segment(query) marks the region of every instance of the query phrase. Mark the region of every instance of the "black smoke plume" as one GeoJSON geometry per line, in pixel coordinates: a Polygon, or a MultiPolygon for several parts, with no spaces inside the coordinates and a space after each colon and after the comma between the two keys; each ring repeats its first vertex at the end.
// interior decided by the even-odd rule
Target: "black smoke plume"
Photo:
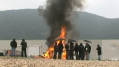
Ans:
{"type": "MultiPolygon", "coordinates": [[[[49,47],[52,46],[55,41],[55,40],[60,34],[60,33],[62,26],[65,26],[66,27],[66,31],[70,31],[72,30],[72,23],[70,22],[70,18],[73,10],[78,7],[78,8],[82,8],[82,1],[84,0],[47,0],[47,5],[44,11],[44,15],[43,13],[44,19],[45,19],[47,23],[50,28],[50,35],[47,39],[48,45],[49,47]]],[[[69,34],[67,32],[65,33],[69,34]]]]}

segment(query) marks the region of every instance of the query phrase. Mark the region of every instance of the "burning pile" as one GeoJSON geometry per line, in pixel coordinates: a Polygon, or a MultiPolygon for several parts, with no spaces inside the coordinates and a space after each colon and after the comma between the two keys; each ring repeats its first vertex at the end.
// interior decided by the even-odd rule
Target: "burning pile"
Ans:
{"type": "MultiPolygon", "coordinates": [[[[64,42],[65,38],[65,27],[62,27],[61,31],[61,35],[56,39],[57,44],[59,44],[60,40],[62,40],[63,46],[64,47],[65,46],[64,42]]],[[[45,54],[43,56],[44,58],[48,58],[48,59],[52,58],[54,47],[54,45],[53,45],[50,47],[49,48],[45,54]]],[[[64,49],[63,48],[62,59],[66,59],[66,50],[64,49]]]]}
{"type": "MultiPolygon", "coordinates": [[[[50,54],[51,56],[53,53],[53,46],[56,40],[56,38],[65,38],[66,40],[67,36],[65,35],[70,34],[66,32],[71,31],[72,31],[72,23],[70,21],[71,14],[74,9],[78,7],[78,8],[82,8],[82,1],[84,0],[47,0],[47,5],[44,11],[44,19],[45,19],[47,23],[50,28],[50,35],[47,39],[49,49],[47,51],[43,56],[45,58],[51,58],[50,54]]],[[[64,55],[66,54],[64,49],[63,57],[67,57],[64,55]]],[[[64,43],[64,39],[63,42],[63,46],[65,45],[64,43]]],[[[57,43],[59,42],[58,40],[57,43]]],[[[71,34],[70,36],[72,36],[71,34]]]]}

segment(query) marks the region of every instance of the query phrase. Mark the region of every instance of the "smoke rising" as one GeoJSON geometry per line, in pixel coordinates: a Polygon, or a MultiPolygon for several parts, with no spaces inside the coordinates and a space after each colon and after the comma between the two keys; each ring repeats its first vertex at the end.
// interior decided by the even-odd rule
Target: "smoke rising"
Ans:
{"type": "MultiPolygon", "coordinates": [[[[47,0],[47,5],[44,11],[44,15],[43,13],[44,19],[45,19],[47,23],[50,28],[50,35],[47,39],[48,45],[49,47],[54,43],[56,38],[60,35],[61,27],[64,26],[66,27],[66,31],[70,31],[72,30],[72,24],[74,23],[71,23],[70,19],[73,9],[74,11],[77,7],[78,8],[82,9],[82,5],[83,7],[82,2],[84,0],[47,0]]],[[[65,33],[68,34],[67,32],[65,33]]]]}

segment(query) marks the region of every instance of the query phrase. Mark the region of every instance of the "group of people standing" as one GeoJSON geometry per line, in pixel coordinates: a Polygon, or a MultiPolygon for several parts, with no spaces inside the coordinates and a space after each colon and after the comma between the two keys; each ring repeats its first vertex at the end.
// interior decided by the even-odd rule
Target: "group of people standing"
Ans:
{"type": "Polygon", "coordinates": [[[69,42],[71,43],[67,43],[65,46],[66,52],[66,59],[75,59],[73,58],[73,54],[75,51],[76,59],[77,60],[84,60],[86,57],[86,60],[89,60],[90,59],[90,55],[91,47],[87,42],[85,46],[85,48],[81,42],[79,46],[78,43],[69,42]],[[75,46],[74,47],[74,45],[75,45],[75,46]]]}
{"type": "MultiPolygon", "coordinates": [[[[81,42],[78,46],[78,43],[75,42],[74,44],[72,41],[70,41],[66,44],[65,45],[64,47],[63,45],[61,40],[59,44],[55,43],[54,48],[54,57],[53,57],[55,60],[58,52],[58,59],[61,59],[62,51],[63,53],[63,49],[65,46],[66,52],[66,59],[70,59],[73,60],[74,58],[74,53],[75,51],[76,60],[85,60],[83,59],[87,60],[91,60],[90,59],[91,45],[90,47],[89,43],[86,43],[85,47],[81,42]]],[[[98,45],[97,44],[97,48],[96,48],[98,52],[98,60],[100,60],[101,51],[101,47],[98,45]]]]}
{"type": "MultiPolygon", "coordinates": [[[[13,39],[13,42],[12,40],[10,44],[11,48],[11,52],[10,56],[15,56],[15,52],[17,47],[17,43],[15,39],[13,39]]],[[[25,55],[26,58],[27,56],[26,51],[27,45],[27,41],[26,43],[25,39],[22,39],[21,45],[22,47],[21,53],[21,57],[23,57],[23,52],[25,55]]]]}
{"type": "MultiPolygon", "coordinates": [[[[67,45],[66,43],[64,47],[61,39],[59,43],[55,42],[54,49],[54,54],[53,59],[56,59],[57,57],[56,58],[58,52],[58,60],[59,58],[60,60],[63,52],[63,48],[65,47],[66,53],[66,59],[70,59],[73,60],[74,58],[74,53],[75,51],[76,59],[77,60],[82,60],[87,59],[85,60],[90,60],[90,57],[91,47],[87,42],[85,46],[81,43],[78,45],[79,44],[75,42],[74,44],[72,41],[68,41],[67,45]]],[[[10,45],[12,49],[11,50],[11,55],[9,56],[15,56],[15,52],[17,47],[17,43],[15,39],[12,40],[14,41],[11,41],[10,45]]],[[[26,51],[27,45],[27,41],[26,43],[25,39],[22,39],[21,45],[22,47],[21,53],[21,57],[23,57],[23,52],[25,55],[26,58],[27,56],[26,51]]],[[[101,49],[100,44],[99,46],[98,44],[96,49],[98,54],[98,60],[101,60],[100,56],[101,54],[101,49]]]]}
{"type": "MultiPolygon", "coordinates": [[[[73,58],[74,55],[73,54],[75,50],[76,60],[81,59],[79,60],[84,60],[85,56],[87,61],[89,59],[89,55],[91,50],[91,47],[87,42],[85,48],[81,42],[79,46],[78,43],[74,43],[71,41],[70,41],[65,45],[66,53],[66,59],[72,59],[73,61],[74,57],[73,58]],[[74,47],[74,45],[75,45],[75,46],[74,47]]],[[[62,42],[61,40],[59,44],[55,43],[54,48],[54,57],[53,57],[55,60],[58,52],[58,59],[61,59],[61,57],[63,50],[64,47],[62,42]]]]}

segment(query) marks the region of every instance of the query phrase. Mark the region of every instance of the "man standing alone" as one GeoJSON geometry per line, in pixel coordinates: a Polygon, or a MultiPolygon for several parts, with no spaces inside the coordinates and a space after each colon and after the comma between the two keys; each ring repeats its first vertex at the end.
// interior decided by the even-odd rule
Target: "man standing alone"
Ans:
{"type": "Polygon", "coordinates": [[[27,46],[27,42],[25,42],[25,39],[22,39],[21,46],[22,44],[22,55],[21,55],[23,58],[23,51],[25,53],[25,57],[27,57],[26,50],[27,46]]]}
{"type": "Polygon", "coordinates": [[[17,43],[14,38],[13,41],[11,41],[10,45],[12,49],[11,50],[11,56],[15,56],[15,52],[17,47],[17,43]]]}
{"type": "Polygon", "coordinates": [[[97,45],[97,50],[98,56],[98,60],[101,60],[100,56],[101,54],[101,49],[100,45],[97,45]]]}

